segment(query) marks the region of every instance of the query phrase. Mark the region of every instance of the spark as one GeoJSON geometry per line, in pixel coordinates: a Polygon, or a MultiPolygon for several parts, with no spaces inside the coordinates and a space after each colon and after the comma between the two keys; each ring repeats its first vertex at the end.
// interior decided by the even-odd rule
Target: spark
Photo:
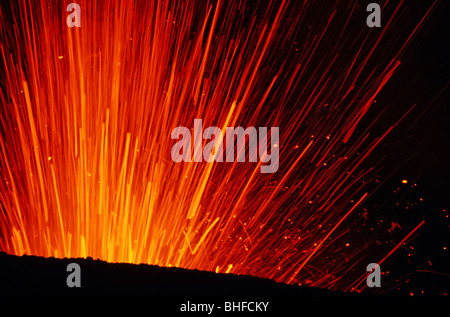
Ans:
{"type": "Polygon", "coordinates": [[[212,271],[259,276],[282,282],[331,287],[339,281],[341,290],[355,281],[337,278],[349,268],[328,266],[330,257],[343,263],[341,253],[333,245],[343,235],[352,242],[353,250],[345,255],[349,267],[358,262],[358,254],[368,251],[351,232],[356,213],[369,195],[368,186],[375,178],[376,167],[365,163],[380,143],[393,131],[398,121],[379,135],[370,129],[378,123],[376,116],[370,128],[361,123],[373,105],[376,98],[401,64],[399,58],[426,18],[412,30],[404,30],[409,37],[390,49],[381,57],[373,53],[403,23],[398,11],[404,4],[397,4],[382,31],[376,34],[364,27],[357,33],[350,27],[358,20],[358,1],[353,1],[343,10],[339,2],[318,11],[311,1],[288,1],[264,3],[234,2],[109,0],[98,6],[94,0],[81,2],[82,28],[68,28],[62,2],[17,0],[1,7],[1,57],[6,72],[2,81],[0,123],[0,168],[4,182],[0,183],[0,250],[16,255],[29,254],[50,257],[90,257],[112,262],[144,263],[212,271]],[[173,163],[170,157],[170,132],[176,126],[188,126],[196,118],[202,118],[207,126],[280,126],[280,170],[272,175],[260,175],[258,163],[173,163]]]}

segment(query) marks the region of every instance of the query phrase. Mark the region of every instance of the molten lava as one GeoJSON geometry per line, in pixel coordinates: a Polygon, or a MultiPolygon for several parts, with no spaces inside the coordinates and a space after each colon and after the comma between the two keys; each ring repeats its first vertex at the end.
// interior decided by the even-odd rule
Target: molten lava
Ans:
{"type": "Polygon", "coordinates": [[[260,276],[282,282],[344,288],[359,279],[361,272],[343,282],[339,277],[357,263],[361,253],[369,252],[367,244],[355,231],[364,219],[358,215],[365,199],[370,196],[379,166],[366,160],[402,118],[396,118],[385,131],[376,130],[380,113],[389,109],[374,102],[401,63],[399,59],[424,20],[414,29],[404,31],[399,10],[406,5],[402,2],[385,10],[382,30],[369,29],[364,23],[355,28],[367,12],[354,1],[349,4],[303,1],[237,2],[213,1],[142,1],[134,0],[81,1],[81,27],[68,27],[66,23],[68,1],[37,1],[17,0],[1,6],[1,57],[4,73],[1,86],[0,139],[0,250],[16,255],[29,254],[47,257],[91,257],[113,262],[143,263],[260,276]],[[269,174],[260,173],[260,162],[173,162],[171,131],[178,126],[190,127],[195,118],[201,118],[205,126],[228,127],[280,127],[279,171],[269,174]],[[370,114],[371,124],[361,122],[370,114]],[[388,41],[391,45],[379,51],[388,41]]]}

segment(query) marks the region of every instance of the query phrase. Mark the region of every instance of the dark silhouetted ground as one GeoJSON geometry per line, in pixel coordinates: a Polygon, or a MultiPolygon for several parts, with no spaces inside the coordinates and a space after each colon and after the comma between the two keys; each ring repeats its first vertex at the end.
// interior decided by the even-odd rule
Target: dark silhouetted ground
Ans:
{"type": "Polygon", "coordinates": [[[202,297],[252,298],[293,297],[334,297],[354,296],[356,295],[303,286],[288,285],[250,276],[242,276],[176,268],[166,268],[150,265],[138,265],[122,263],[110,263],[98,260],[89,259],[65,259],[45,258],[33,256],[13,256],[0,252],[0,296],[7,297],[25,296],[30,297],[61,296],[139,296],[162,297],[174,296],[187,298],[202,297]],[[78,263],[81,268],[81,288],[69,288],[66,283],[67,276],[71,273],[66,271],[68,263],[78,263]]]}

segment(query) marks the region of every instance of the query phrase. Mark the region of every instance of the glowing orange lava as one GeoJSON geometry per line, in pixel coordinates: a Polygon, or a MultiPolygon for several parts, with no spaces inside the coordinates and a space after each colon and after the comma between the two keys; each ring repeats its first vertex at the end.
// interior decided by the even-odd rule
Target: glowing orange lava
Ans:
{"type": "MultiPolygon", "coordinates": [[[[1,8],[1,59],[5,66],[1,92],[0,185],[0,250],[17,255],[30,254],[48,257],[91,257],[113,262],[145,263],[240,274],[250,274],[283,282],[331,287],[339,280],[338,276],[357,262],[365,243],[350,236],[338,248],[339,238],[349,234],[355,224],[348,222],[371,192],[366,187],[375,177],[375,168],[364,163],[373,151],[394,128],[399,118],[383,133],[370,133],[378,118],[369,126],[358,126],[373,105],[377,96],[400,65],[399,58],[417,29],[412,30],[381,57],[376,49],[402,23],[397,11],[405,5],[401,2],[384,19],[383,30],[371,30],[363,25],[357,33],[351,28],[360,9],[356,0],[349,5],[328,4],[318,11],[318,4],[308,1],[279,1],[260,3],[212,1],[81,1],[81,28],[69,28],[66,24],[68,2],[19,0],[1,8]],[[178,126],[192,126],[193,118],[201,118],[206,126],[280,126],[280,168],[275,174],[260,174],[259,163],[174,163],[171,159],[171,130],[178,126]]],[[[346,286],[357,280],[345,281],[346,286]]]]}

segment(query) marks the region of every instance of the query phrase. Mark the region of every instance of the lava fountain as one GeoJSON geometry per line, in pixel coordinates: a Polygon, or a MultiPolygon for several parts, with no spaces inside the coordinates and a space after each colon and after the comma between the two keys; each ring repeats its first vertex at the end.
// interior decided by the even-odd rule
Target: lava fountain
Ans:
{"type": "Polygon", "coordinates": [[[407,6],[403,3],[382,3],[383,27],[371,29],[364,24],[367,13],[358,1],[327,3],[316,1],[142,1],[136,0],[80,1],[81,27],[67,27],[67,1],[16,0],[1,5],[1,57],[2,65],[0,132],[0,250],[17,255],[27,254],[48,257],[91,257],[113,262],[143,263],[258,276],[284,282],[343,289],[355,282],[356,278],[343,280],[339,277],[357,263],[360,254],[370,252],[355,230],[360,222],[361,206],[373,191],[378,166],[366,160],[402,118],[395,118],[388,129],[377,131],[380,113],[389,111],[388,107],[376,104],[376,97],[401,65],[400,58],[434,6],[414,28],[403,27],[401,14],[407,6]],[[201,118],[205,126],[230,127],[280,127],[279,171],[269,174],[259,173],[261,162],[173,162],[171,132],[177,126],[191,127],[195,118],[201,118]],[[351,247],[343,251],[341,241],[350,242],[351,247]]]}

